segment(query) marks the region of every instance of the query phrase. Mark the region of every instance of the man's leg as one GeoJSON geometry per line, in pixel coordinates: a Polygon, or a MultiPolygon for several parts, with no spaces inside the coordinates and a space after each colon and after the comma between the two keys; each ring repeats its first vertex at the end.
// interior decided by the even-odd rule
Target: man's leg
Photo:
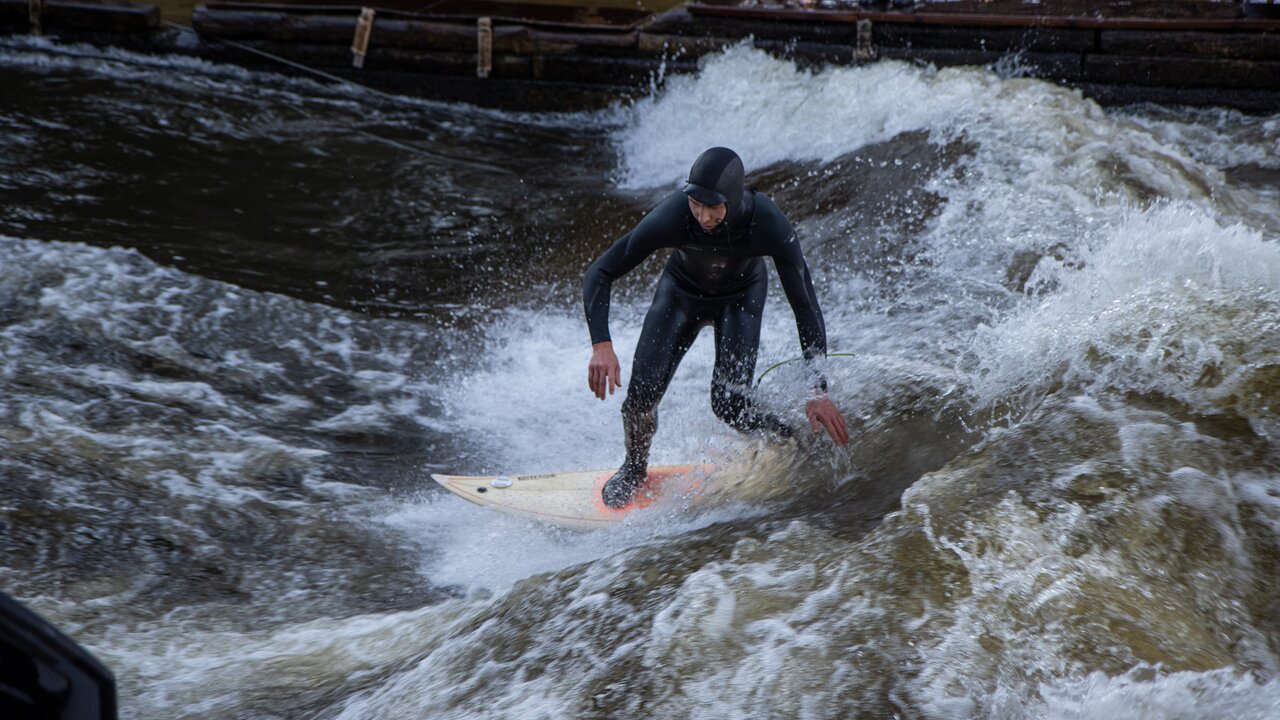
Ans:
{"type": "Polygon", "coordinates": [[[675,292],[673,280],[664,273],[659,282],[653,303],[647,314],[635,354],[622,410],[626,448],[626,458],[621,468],[605,485],[602,498],[609,507],[622,507],[629,502],[636,489],[646,478],[649,452],[657,426],[657,407],[679,363],[697,336],[699,326],[686,302],[675,292]]]}
{"type": "Polygon", "coordinates": [[[716,355],[711,392],[712,407],[717,417],[741,432],[762,430],[781,437],[790,437],[795,430],[775,415],[761,411],[753,402],[751,396],[759,343],[762,316],[768,281],[755,283],[739,297],[729,302],[722,310],[715,323],[716,355]]]}

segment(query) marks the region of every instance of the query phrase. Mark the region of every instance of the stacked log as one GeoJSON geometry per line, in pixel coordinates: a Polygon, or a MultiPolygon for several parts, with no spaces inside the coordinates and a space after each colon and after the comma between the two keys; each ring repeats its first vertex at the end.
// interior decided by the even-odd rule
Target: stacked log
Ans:
{"type": "Polygon", "coordinates": [[[111,35],[143,33],[155,30],[160,24],[160,10],[154,5],[135,6],[125,2],[80,3],[49,0],[41,3],[34,12],[30,0],[0,0],[0,32],[27,33],[38,31],[42,34],[77,33],[97,33],[111,35]]]}
{"type": "MultiPolygon", "coordinates": [[[[1101,102],[1221,105],[1262,112],[1280,111],[1280,18],[1246,18],[1240,8],[1217,2],[1199,16],[1186,10],[1193,2],[1167,4],[1145,0],[1146,17],[1124,17],[1111,13],[1048,15],[1013,0],[935,4],[920,11],[817,10],[778,6],[739,6],[735,0],[705,0],[658,15],[629,10],[524,4],[494,0],[441,0],[422,7],[417,0],[385,0],[373,9],[332,0],[266,3],[214,0],[196,8],[192,24],[199,38],[156,30],[160,17],[154,6],[133,7],[120,0],[94,5],[48,1],[41,14],[44,26],[73,40],[91,32],[151,38],[152,48],[280,71],[280,59],[384,90],[519,109],[568,110],[596,107],[647,92],[665,74],[695,71],[699,58],[745,39],[764,50],[808,66],[845,65],[893,59],[943,66],[968,65],[996,66],[1074,86],[1101,102]],[[363,12],[367,23],[357,39],[358,22],[363,12]]],[[[31,0],[0,0],[0,32],[28,32],[31,0]]],[[[1054,8],[1085,7],[1098,0],[1055,0],[1054,8]]]]}
{"type": "Polygon", "coordinates": [[[854,12],[787,9],[767,9],[695,4],[689,7],[691,17],[685,23],[667,23],[668,33],[703,40],[709,35],[732,36],[754,35],[758,44],[787,47],[795,42],[793,54],[819,62],[853,62],[858,22],[869,23],[874,57],[926,62],[937,66],[992,65],[1011,57],[1021,72],[1083,89],[1087,95],[1106,103],[1150,102],[1195,105],[1227,105],[1247,111],[1272,112],[1280,109],[1280,21],[1229,17],[1171,18],[1075,17],[854,12]]]}

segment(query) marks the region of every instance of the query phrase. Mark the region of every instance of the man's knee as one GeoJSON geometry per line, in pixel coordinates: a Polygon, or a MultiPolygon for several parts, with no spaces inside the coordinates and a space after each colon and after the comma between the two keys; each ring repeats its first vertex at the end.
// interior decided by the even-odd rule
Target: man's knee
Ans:
{"type": "Polygon", "coordinates": [[[793,430],[787,423],[770,413],[761,411],[755,404],[745,390],[731,386],[724,386],[717,384],[712,387],[712,411],[724,422],[741,432],[765,431],[783,438],[793,435],[793,430]]]}

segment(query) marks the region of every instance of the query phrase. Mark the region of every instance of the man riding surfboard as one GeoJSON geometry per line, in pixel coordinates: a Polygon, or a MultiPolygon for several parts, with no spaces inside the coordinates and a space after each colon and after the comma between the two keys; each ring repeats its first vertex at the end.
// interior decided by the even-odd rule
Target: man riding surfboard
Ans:
{"type": "MultiPolygon", "coordinates": [[[[794,431],[786,422],[756,407],[750,395],[768,279],[764,257],[771,257],[795,316],[804,358],[811,362],[826,355],[825,326],[806,263],[789,221],[768,197],[744,185],[744,166],[736,152],[717,146],[704,152],[694,164],[683,189],[667,197],[587,269],[584,280],[584,306],[594,352],[588,366],[588,385],[601,401],[621,385],[621,366],[613,349],[608,329],[608,312],[612,282],[630,271],[651,254],[664,247],[673,249],[660,278],[635,351],[632,375],[622,407],[626,453],[623,464],[602,489],[603,501],[612,508],[625,506],[646,477],[650,445],[657,428],[657,407],[680,361],[703,326],[714,327],[716,350],[711,392],[712,409],[719,418],[741,432],[761,430],[787,438],[794,431]]],[[[815,372],[815,396],[806,403],[806,415],[815,434],[824,429],[837,444],[847,444],[848,432],[844,416],[826,394],[826,381],[815,372]]]]}

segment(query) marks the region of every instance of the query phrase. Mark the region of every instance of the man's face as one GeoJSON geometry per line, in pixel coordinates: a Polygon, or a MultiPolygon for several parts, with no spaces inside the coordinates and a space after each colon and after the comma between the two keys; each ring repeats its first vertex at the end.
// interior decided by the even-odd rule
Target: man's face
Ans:
{"type": "Polygon", "coordinates": [[[688,196],[688,201],[691,212],[704,231],[710,232],[716,228],[725,218],[727,214],[727,205],[723,203],[716,205],[706,205],[695,200],[692,196],[688,196]]]}

